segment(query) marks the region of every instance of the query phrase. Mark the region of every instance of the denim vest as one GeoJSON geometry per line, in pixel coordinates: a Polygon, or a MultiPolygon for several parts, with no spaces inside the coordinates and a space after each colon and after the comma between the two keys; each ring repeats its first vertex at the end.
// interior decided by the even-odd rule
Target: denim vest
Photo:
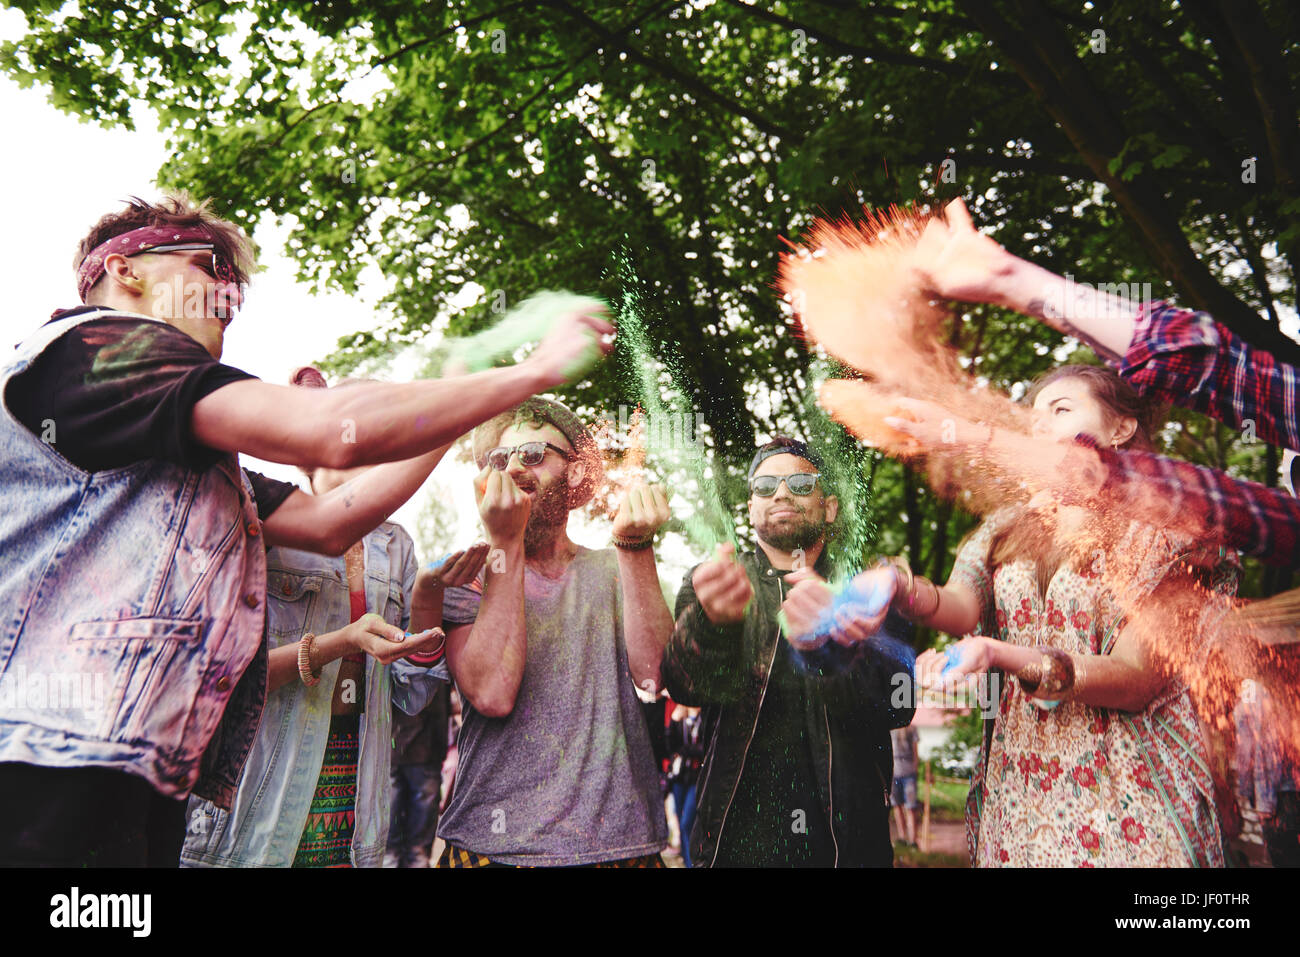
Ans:
{"type": "MultiPolygon", "coordinates": [[[[43,442],[4,408],[0,415],[0,454],[5,459],[0,535],[0,761],[58,767],[100,767],[142,776],[163,796],[179,798],[196,791],[228,805],[252,740],[265,691],[264,653],[265,550],[252,492],[234,454],[201,473],[153,458],[96,474],[82,471],[57,454],[57,422],[43,423],[43,442]]],[[[0,392],[55,340],[83,322],[115,316],[139,320],[151,317],[94,311],[45,324],[0,365],[0,392]]]]}
{"type": "MultiPolygon", "coordinates": [[[[320,684],[309,687],[297,679],[269,693],[259,731],[232,809],[228,813],[203,800],[191,799],[182,866],[241,866],[290,867],[306,824],[329,736],[332,697],[341,663],[337,659],[322,667],[320,684]]],[[[366,656],[365,705],[361,718],[352,860],[355,867],[380,867],[389,829],[389,777],[392,753],[392,705],[414,715],[430,703],[441,681],[450,680],[444,662],[429,670],[400,659],[388,667],[366,656]]],[[[305,633],[323,634],[343,627],[352,619],[344,560],[278,547],[268,552],[268,631],[271,648],[296,644],[305,633]]],[[[401,527],[387,522],[364,538],[366,606],[390,623],[409,630],[409,601],[417,570],[411,539],[401,527]]]]}

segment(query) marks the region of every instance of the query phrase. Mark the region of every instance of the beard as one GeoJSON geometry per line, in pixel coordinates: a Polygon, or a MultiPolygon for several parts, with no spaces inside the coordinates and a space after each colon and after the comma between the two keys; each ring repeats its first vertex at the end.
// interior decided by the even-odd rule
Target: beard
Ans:
{"type": "Polygon", "coordinates": [[[532,504],[524,535],[525,553],[531,551],[551,541],[566,524],[569,510],[568,503],[569,490],[567,481],[562,479],[537,491],[537,495],[532,504]]]}
{"type": "Polygon", "coordinates": [[[779,522],[764,521],[757,524],[755,530],[758,538],[781,552],[790,553],[798,549],[805,549],[823,538],[826,524],[814,521],[802,515],[795,521],[783,520],[779,522]]]}

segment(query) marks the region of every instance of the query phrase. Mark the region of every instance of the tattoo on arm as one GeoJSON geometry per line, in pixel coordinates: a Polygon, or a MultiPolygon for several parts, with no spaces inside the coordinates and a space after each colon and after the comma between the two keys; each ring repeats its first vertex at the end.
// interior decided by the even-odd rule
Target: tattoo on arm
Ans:
{"type": "Polygon", "coordinates": [[[1067,335],[1077,339],[1091,348],[1101,358],[1106,361],[1117,361],[1123,357],[1068,320],[1062,310],[1048,300],[1041,298],[1033,298],[1026,305],[1027,314],[1047,320],[1057,329],[1067,335]]]}

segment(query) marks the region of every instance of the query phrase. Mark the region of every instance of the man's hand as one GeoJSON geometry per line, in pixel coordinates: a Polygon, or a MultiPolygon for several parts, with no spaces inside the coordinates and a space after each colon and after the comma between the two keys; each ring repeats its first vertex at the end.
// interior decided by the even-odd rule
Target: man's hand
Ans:
{"type": "Polygon", "coordinates": [[[418,634],[407,636],[402,629],[387,622],[378,614],[368,613],[342,630],[348,646],[354,651],[364,653],[385,664],[415,653],[434,650],[445,638],[441,628],[432,628],[418,634]]]}
{"type": "Polygon", "coordinates": [[[786,576],[785,581],[793,585],[781,607],[786,638],[799,651],[815,650],[831,639],[841,646],[849,646],[870,638],[878,633],[886,617],[893,594],[894,575],[891,569],[873,569],[858,575],[848,589],[838,596],[828,583],[812,570],[805,568],[786,576]]]}
{"type": "Polygon", "coordinates": [[[817,634],[818,626],[832,605],[835,597],[834,591],[826,581],[809,567],[785,576],[785,581],[793,586],[787,594],[781,606],[781,623],[786,639],[797,651],[812,651],[823,646],[830,636],[824,632],[817,634]]]}
{"type": "Polygon", "coordinates": [[[718,544],[715,559],[698,567],[692,578],[692,584],[698,601],[709,621],[716,626],[743,623],[746,609],[753,596],[753,588],[743,567],[735,561],[733,544],[718,544]]]}
{"type": "Polygon", "coordinates": [[[613,342],[604,340],[615,332],[615,328],[608,320],[605,310],[594,308],[586,313],[572,313],[555,321],[539,345],[525,361],[538,370],[543,378],[543,390],[576,380],[613,348],[613,342]]]}
{"type": "Polygon", "coordinates": [[[415,578],[414,591],[418,596],[440,588],[455,587],[467,584],[475,578],[482,567],[491,548],[485,541],[474,545],[467,549],[454,552],[421,568],[415,578]]]}
{"type": "Polygon", "coordinates": [[[921,287],[941,298],[1005,305],[1005,286],[1022,261],[1005,250],[994,240],[977,232],[963,201],[957,198],[946,206],[943,217],[930,220],[913,254],[913,264],[921,287]]]}
{"type": "Polygon", "coordinates": [[[496,470],[487,465],[475,478],[475,488],[481,517],[490,543],[497,546],[513,544],[522,538],[530,514],[531,502],[527,494],[520,489],[506,472],[496,470]]]}
{"type": "Polygon", "coordinates": [[[665,524],[670,516],[668,501],[662,486],[649,484],[638,479],[623,494],[613,524],[613,536],[626,541],[641,541],[651,537],[665,524]]]}

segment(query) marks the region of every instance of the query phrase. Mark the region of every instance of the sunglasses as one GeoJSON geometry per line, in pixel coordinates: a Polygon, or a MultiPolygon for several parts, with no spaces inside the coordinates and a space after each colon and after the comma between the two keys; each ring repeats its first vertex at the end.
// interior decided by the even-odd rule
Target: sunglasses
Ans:
{"type": "Polygon", "coordinates": [[[487,452],[486,461],[496,471],[505,471],[509,465],[510,458],[517,452],[522,466],[531,467],[539,465],[543,460],[548,449],[553,450],[567,461],[571,460],[571,455],[564,450],[550,443],[541,441],[531,441],[512,447],[497,447],[487,452]]]}
{"type": "Polygon", "coordinates": [[[216,282],[237,284],[242,281],[239,273],[228,259],[211,244],[176,244],[157,246],[137,254],[142,255],[148,254],[167,255],[200,251],[210,251],[212,260],[199,260],[194,262],[195,266],[200,269],[216,282]]]}
{"type": "Polygon", "coordinates": [[[767,475],[754,477],[749,484],[753,494],[764,498],[774,496],[783,480],[791,493],[798,496],[806,496],[811,494],[816,487],[820,477],[818,473],[796,473],[785,476],[767,475]]]}

